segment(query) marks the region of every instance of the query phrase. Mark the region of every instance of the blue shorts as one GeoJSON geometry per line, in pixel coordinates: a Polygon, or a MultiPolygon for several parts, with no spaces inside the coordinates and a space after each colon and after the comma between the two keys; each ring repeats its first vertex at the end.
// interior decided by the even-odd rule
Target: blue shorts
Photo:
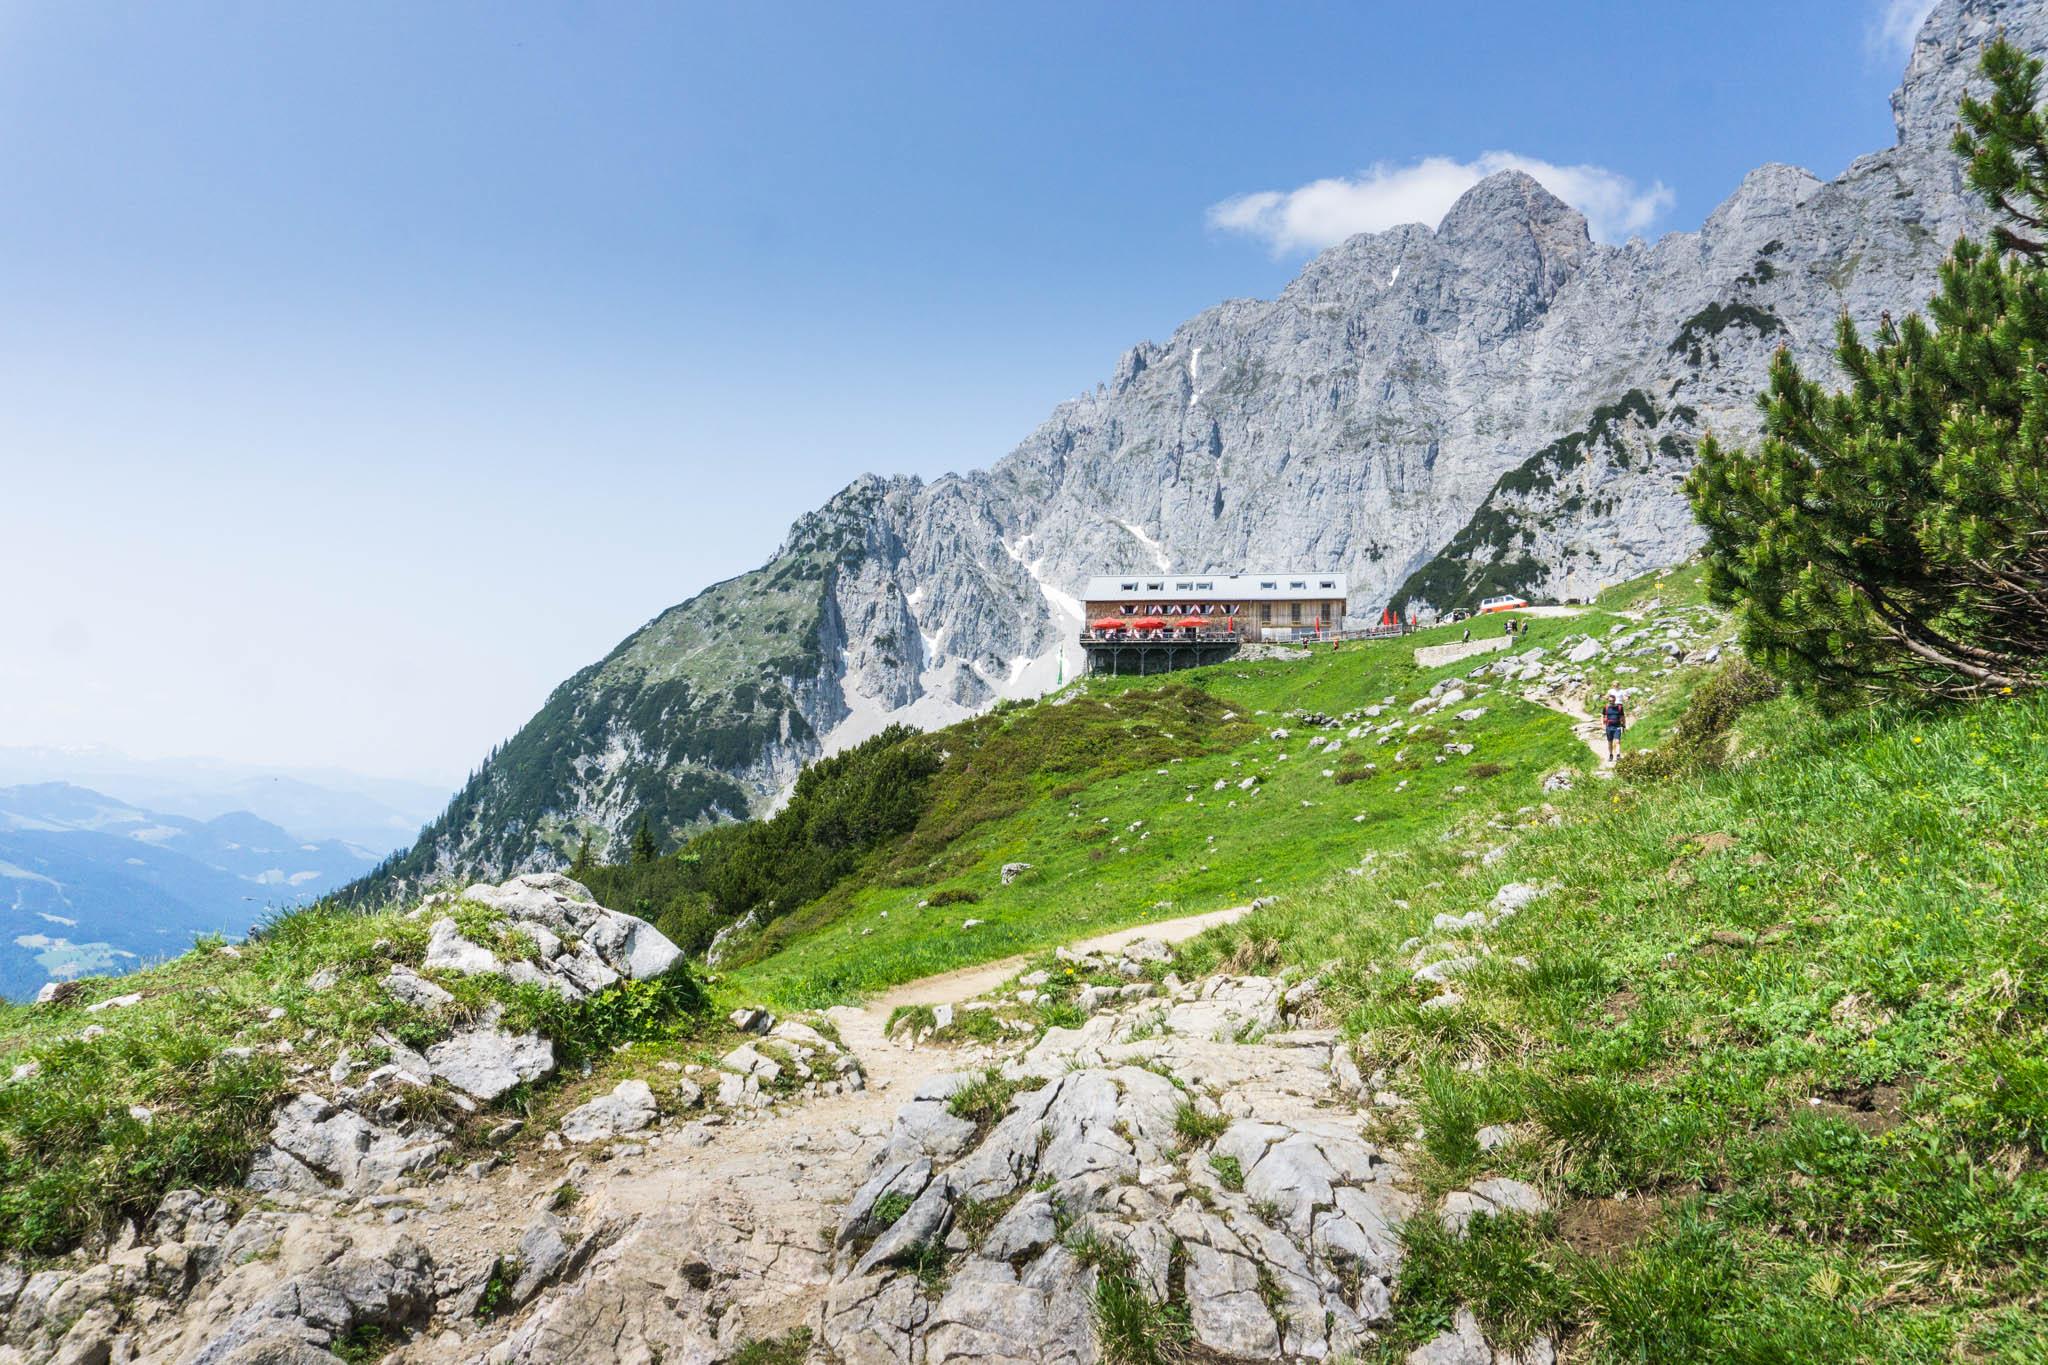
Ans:
{"type": "Polygon", "coordinates": [[[1610,742],[1617,742],[1623,737],[1624,726],[1617,724],[1607,724],[1605,728],[1605,737],[1610,742]]]}

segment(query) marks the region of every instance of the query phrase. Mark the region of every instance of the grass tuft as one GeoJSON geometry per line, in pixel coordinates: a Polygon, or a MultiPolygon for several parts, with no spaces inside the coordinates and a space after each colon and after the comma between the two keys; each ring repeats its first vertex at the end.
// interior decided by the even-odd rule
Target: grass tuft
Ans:
{"type": "Polygon", "coordinates": [[[998,1068],[990,1067],[977,1079],[953,1093],[948,1100],[948,1110],[953,1116],[973,1123],[979,1128],[986,1129],[1000,1120],[1007,1111],[1013,1097],[1027,1085],[1025,1081],[1006,1077],[998,1068]]]}
{"type": "Polygon", "coordinates": [[[1206,1113],[1192,1101],[1184,1100],[1177,1109],[1175,1119],[1175,1132],[1184,1145],[1191,1147],[1205,1144],[1222,1135],[1230,1127],[1231,1119],[1219,1111],[1206,1113]]]}
{"type": "Polygon", "coordinates": [[[780,1337],[751,1341],[741,1346],[730,1358],[730,1365],[802,1365],[809,1357],[814,1333],[808,1327],[799,1327],[780,1337]]]}

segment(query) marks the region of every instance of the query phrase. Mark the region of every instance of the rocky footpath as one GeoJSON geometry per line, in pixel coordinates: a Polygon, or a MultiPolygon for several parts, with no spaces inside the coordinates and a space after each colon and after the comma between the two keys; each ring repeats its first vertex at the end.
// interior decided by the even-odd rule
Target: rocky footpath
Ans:
{"type": "Polygon", "coordinates": [[[1709,606],[1667,610],[1654,597],[1628,621],[1614,623],[1600,636],[1585,634],[1565,637],[1551,653],[1536,647],[1490,665],[1486,673],[1518,683],[1534,698],[1582,695],[1591,687],[1604,687],[1644,705],[1655,696],[1661,684],[1682,667],[1710,666],[1739,651],[1730,614],[1709,606]]]}
{"type": "MultiPolygon", "coordinates": [[[[1348,1042],[1322,1022],[1318,981],[1232,974],[1182,981],[1167,943],[1143,939],[1112,953],[1061,950],[1058,963],[950,1012],[934,1036],[889,1035],[880,1012],[840,1008],[806,1022],[742,1010],[716,1066],[657,1061],[640,1074],[591,1081],[535,1132],[510,1113],[492,1123],[486,1156],[458,1162],[430,1105],[388,1105],[401,1086],[476,1103],[500,1076],[534,1064],[538,1048],[481,1020],[451,1028],[448,1040],[481,1036],[451,1076],[441,1045],[309,1088],[283,1106],[248,1191],[177,1192],[97,1259],[42,1268],[0,1267],[0,1363],[164,1361],[206,1365],[381,1359],[405,1362],[723,1361],[771,1340],[814,1362],[1098,1361],[1131,1333],[1160,1333],[1205,1359],[1332,1360],[1368,1351],[1394,1303],[1405,1219],[1437,1217],[1456,1230],[1475,1218],[1544,1208],[1539,1191],[1494,1179],[1427,1205],[1406,1178],[1407,1100],[1358,1069],[1348,1042]],[[1084,1009],[1078,1027],[1015,1030],[1033,1001],[1057,990],[1084,1009]],[[1009,1023],[964,1042],[961,1024],[984,1011],[1009,1023]]],[[[542,972],[577,990],[596,960],[625,979],[663,957],[646,926],[595,906],[566,878],[529,877],[421,906],[436,947],[417,980],[505,969],[504,943],[462,935],[463,904],[496,906],[506,934],[541,928],[561,941],[542,972]]],[[[1463,1318],[1412,1361],[1549,1361],[1547,1342],[1509,1357],[1463,1318]]],[[[1530,887],[1483,911],[1482,919],[1513,913],[1530,887]]],[[[1484,931],[1460,923],[1432,940],[1484,931]]]]}
{"type": "MultiPolygon", "coordinates": [[[[1387,1089],[1372,1093],[1337,1032],[1315,1026],[1317,983],[1246,975],[1182,982],[1168,971],[1162,980],[1083,989],[1089,1016],[1079,1027],[925,1054],[883,1034],[877,1015],[833,1010],[834,1027],[865,1042],[876,1085],[741,1129],[660,1169],[615,1171],[583,1219],[618,1232],[580,1275],[545,1292],[507,1328],[480,1329],[458,1357],[496,1362],[729,1359],[748,1344],[776,1340],[819,1362],[1091,1362],[1104,1358],[1111,1302],[1131,1309],[1125,1330],[1164,1333],[1205,1359],[1330,1360],[1363,1352],[1391,1311],[1404,1220],[1421,1214],[1461,1227],[1474,1218],[1544,1208],[1542,1194],[1510,1180],[1485,1181],[1428,1209],[1404,1181],[1402,1155],[1365,1136],[1372,1124],[1401,1117],[1407,1101],[1387,1089]]],[[[1496,1357],[1474,1323],[1464,1322],[1414,1353],[1416,1361],[1549,1361],[1548,1342],[1496,1357]]],[[[1143,977],[1171,964],[1167,946],[1147,939],[1114,956],[1061,953],[1082,976],[1143,977]]],[[[978,1006],[1005,1012],[1048,987],[1031,974],[978,1006]]]]}
{"type": "MultiPolygon", "coordinates": [[[[1395,775],[1394,792],[1408,788],[1414,769],[1486,758],[1482,739],[1470,727],[1505,697],[1530,701],[1575,717],[1583,737],[1593,723],[1586,710],[1597,695],[1614,689],[1635,712],[1651,704],[1677,681],[1681,670],[1709,667],[1738,651],[1730,617],[1709,606],[1670,608],[1654,597],[1599,636],[1575,632],[1551,646],[1528,646],[1503,636],[1416,649],[1417,663],[1426,667],[1480,660],[1462,674],[1443,678],[1412,699],[1393,695],[1337,715],[1292,711],[1278,717],[1286,722],[1253,742],[1240,777],[1215,783],[1218,794],[1234,786],[1250,793],[1273,771],[1271,763],[1293,759],[1321,764],[1320,774],[1335,783],[1395,775]]],[[[1570,789],[1580,770],[1561,766],[1541,779],[1547,793],[1570,789]]],[[[1530,806],[1521,814],[1549,813],[1530,806]]],[[[1604,758],[1604,746],[1588,741],[1604,758]]]]}
{"type": "MultiPolygon", "coordinates": [[[[1189,1342],[1224,1359],[1317,1359],[1358,1351],[1387,1312],[1401,1253],[1396,1228],[1415,1209],[1397,1159],[1361,1136],[1355,1068],[1332,1032],[1290,1028],[1283,982],[1255,977],[1214,979],[1141,1004],[1096,1013],[1079,1029],[1054,1029],[996,1072],[1018,1090],[985,1129],[952,1114],[947,1102],[989,1078],[961,1071],[929,1079],[901,1110],[871,1174],[839,1220],[839,1262],[826,1303],[822,1341],[847,1361],[1094,1360],[1099,1346],[1070,1325],[1093,1317],[1104,1275],[1162,1309],[1161,1331],[1184,1319],[1189,1342]]],[[[1296,1008],[1313,1002],[1313,988],[1292,993],[1296,1008]]]]}

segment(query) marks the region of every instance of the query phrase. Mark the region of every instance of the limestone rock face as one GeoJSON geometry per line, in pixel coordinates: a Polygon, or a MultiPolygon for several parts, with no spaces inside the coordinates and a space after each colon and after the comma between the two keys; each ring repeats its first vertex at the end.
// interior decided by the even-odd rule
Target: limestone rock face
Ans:
{"type": "Polygon", "coordinates": [[[534,1034],[515,1035],[493,1027],[481,1027],[460,1032],[430,1047],[425,1055],[433,1075],[479,1100],[491,1101],[519,1084],[539,1079],[554,1069],[553,1047],[549,1041],[534,1034]]]}
{"type": "Polygon", "coordinates": [[[1465,1235],[1474,1219],[1506,1214],[1533,1216],[1547,1212],[1550,1206],[1541,1192],[1523,1182],[1506,1178],[1494,1178],[1478,1182],[1469,1189],[1455,1191],[1446,1197],[1440,1214],[1443,1225],[1460,1238],[1465,1235]]]}
{"type": "Polygon", "coordinates": [[[645,1129],[656,1116],[656,1104],[650,1087],[644,1081],[628,1080],[620,1083],[611,1093],[578,1106],[563,1118],[561,1128],[564,1138],[578,1143],[599,1141],[645,1129]]]}
{"type": "Polygon", "coordinates": [[[1443,608],[1495,590],[1570,597],[1681,559],[1701,543],[1678,485],[1705,430],[1739,444],[1757,432],[1755,396],[1780,345],[1824,378],[1840,315],[1864,325],[1923,305],[1952,241],[1989,225],[1946,144],[1979,47],[1999,30],[2027,49],[2048,52],[2048,8],[2019,0],[1942,0],[1928,19],[1894,100],[1897,144],[1858,159],[1833,180],[1775,163],[1751,172],[1697,230],[1613,245],[1591,241],[1583,218],[1525,175],[1505,171],[1472,188],[1439,223],[1358,235],[1315,256],[1276,298],[1228,300],[1123,353],[1102,385],[1061,405],[1007,455],[984,468],[931,481],[864,476],[798,523],[767,564],[669,610],[575,678],[483,769],[395,873],[412,878],[561,866],[585,833],[601,846],[647,816],[671,830],[769,805],[804,763],[897,720],[928,727],[1051,684],[1080,619],[1075,595],[1091,572],[1180,574],[1284,566],[1348,572],[1352,613],[1372,618],[1392,599],[1443,608]]]}
{"type": "MultiPolygon", "coordinates": [[[[388,1060],[361,1076],[346,1050],[328,1072],[332,1096],[305,1090],[275,1112],[270,1140],[254,1157],[246,1183],[251,1190],[278,1196],[366,1197],[409,1183],[430,1169],[450,1147],[446,1125],[408,1118],[404,1092],[443,1087],[444,1099],[467,1111],[555,1072],[555,1047],[545,1036],[502,1028],[503,1008],[494,1005],[472,1020],[445,1019],[446,1034],[420,1052],[386,1032],[375,1040],[388,1060]]],[[[680,950],[649,923],[599,906],[584,886],[558,873],[543,873],[426,897],[411,916],[430,920],[430,938],[419,972],[400,963],[385,972],[380,985],[395,998],[432,1015],[444,1012],[455,996],[422,972],[452,976],[485,974],[532,982],[577,1000],[625,980],[646,980],[668,973],[681,959],[680,950]],[[466,937],[455,912],[463,902],[501,914],[496,950],[523,939],[530,952],[506,955],[466,937]]],[[[645,1129],[655,1118],[656,1104],[647,1084],[635,1079],[566,1116],[562,1132],[573,1142],[590,1142],[645,1129]]],[[[790,1045],[806,1058],[826,1046],[824,1039],[793,1024],[800,1035],[790,1045]]],[[[858,1068],[851,1066],[834,1084],[857,1087],[858,1068]]]]}
{"type": "Polygon", "coordinates": [[[316,1093],[302,1093],[275,1114],[268,1162],[258,1166],[278,1188],[318,1189],[327,1184],[343,1192],[370,1193],[389,1181],[421,1169],[438,1158],[448,1144],[439,1134],[413,1133],[382,1125],[352,1110],[336,1106],[316,1093]],[[317,1177],[310,1183],[297,1177],[299,1168],[317,1177]]]}
{"type": "Polygon", "coordinates": [[[352,1330],[362,1328],[402,1329],[426,1318],[433,1304],[432,1261],[420,1248],[403,1240],[386,1256],[349,1255],[288,1280],[231,1320],[220,1334],[190,1358],[190,1365],[254,1365],[258,1362],[334,1361],[339,1358],[326,1349],[352,1330]]]}
{"type": "Polygon", "coordinates": [[[385,991],[402,1002],[423,1009],[437,1009],[452,1003],[454,997],[446,990],[405,967],[394,967],[382,978],[385,991]]]}
{"type": "Polygon", "coordinates": [[[1273,978],[1222,978],[1184,990],[1188,1003],[1214,1007],[1186,1015],[1154,1002],[1096,1015],[1080,1030],[1054,1030],[1007,1069],[1022,1085],[1002,1115],[963,1144],[950,1130],[935,1148],[931,1113],[972,1076],[935,1076],[901,1110],[864,1183],[844,1208],[819,1340],[834,1357],[850,1361],[1060,1361],[1091,1365],[1102,1349],[1089,1323],[1102,1274],[1126,1278],[1122,1293],[1185,1303],[1191,1354],[1207,1360],[1338,1359],[1361,1352],[1391,1311],[1391,1287],[1404,1255],[1398,1226],[1417,1209],[1395,1160],[1361,1135],[1360,1119],[1326,1108],[1334,1077],[1334,1033],[1277,1032],[1266,1045],[1244,1045],[1216,1035],[1226,1018],[1282,1022],[1276,1005],[1289,993],[1273,978]],[[1209,1145],[1188,1150],[1179,1119],[1190,1095],[1228,1075],[1243,1107],[1285,1117],[1238,1119],[1209,1145]],[[980,1233],[962,1233],[956,1213],[993,1206],[1007,1209],[980,1233]],[[944,1262],[942,1290],[921,1289],[934,1255],[944,1262]]]}
{"type": "MultiPolygon", "coordinates": [[[[650,923],[599,905],[585,886],[559,873],[535,873],[512,878],[501,885],[477,882],[459,895],[438,893],[425,899],[413,915],[435,915],[423,967],[460,975],[492,974],[547,987],[575,1001],[622,980],[648,980],[664,975],[682,960],[681,950],[650,923]],[[502,962],[496,952],[465,937],[453,916],[437,912],[460,901],[482,906],[503,915],[508,931],[528,941],[531,955],[502,962]]],[[[387,980],[387,989],[405,999],[431,998],[432,984],[395,972],[387,980]]]]}

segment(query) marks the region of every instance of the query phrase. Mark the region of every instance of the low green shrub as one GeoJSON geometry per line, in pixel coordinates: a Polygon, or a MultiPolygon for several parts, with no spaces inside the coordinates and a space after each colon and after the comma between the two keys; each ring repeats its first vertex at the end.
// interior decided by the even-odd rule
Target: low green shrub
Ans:
{"type": "Polygon", "coordinates": [[[1652,749],[1628,751],[1616,766],[1617,776],[1630,781],[1655,781],[1686,773],[1709,771],[1721,767],[1726,758],[1730,732],[1744,711],[1778,696],[1784,691],[1779,681],[1739,656],[1725,663],[1695,689],[1684,712],[1674,724],[1664,744],[1652,749]]]}
{"type": "MultiPolygon", "coordinates": [[[[1095,1277],[1095,1335],[1106,1365],[1174,1365],[1189,1358],[1193,1347],[1192,1312],[1183,1297],[1170,1297],[1165,1303],[1151,1298],[1129,1254],[1116,1249],[1098,1251],[1093,1257],[1095,1277]]],[[[1181,1276],[1170,1272],[1169,1282],[1179,1282],[1181,1276]]],[[[1178,1263],[1169,1270],[1180,1271],[1178,1263]]]]}
{"type": "Polygon", "coordinates": [[[881,1228],[891,1227],[908,1211],[914,1202],[912,1196],[900,1191],[889,1191],[875,1200],[870,1213],[870,1219],[881,1228]]]}

